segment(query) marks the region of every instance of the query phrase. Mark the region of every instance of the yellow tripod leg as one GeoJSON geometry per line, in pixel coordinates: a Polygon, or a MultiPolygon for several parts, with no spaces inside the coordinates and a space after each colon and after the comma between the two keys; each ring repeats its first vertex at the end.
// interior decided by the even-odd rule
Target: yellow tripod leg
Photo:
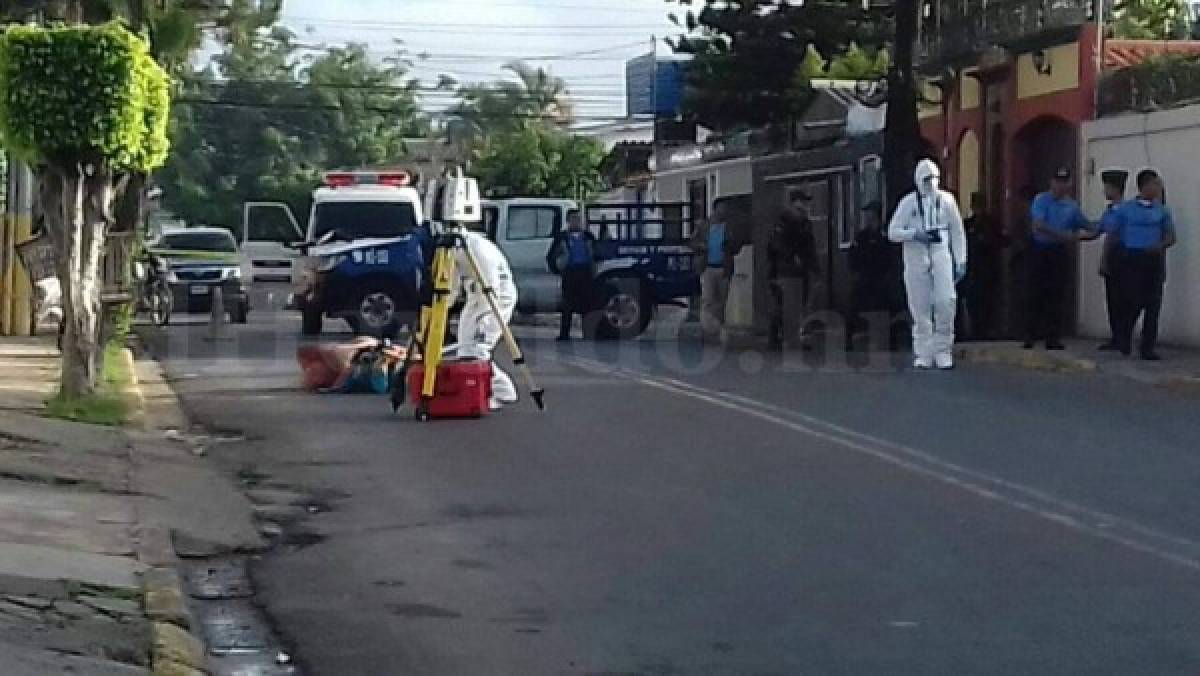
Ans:
{"type": "Polygon", "coordinates": [[[435,252],[433,266],[434,281],[432,306],[423,312],[421,322],[424,334],[422,353],[424,376],[420,403],[417,410],[418,419],[427,420],[429,415],[428,406],[436,391],[437,372],[441,362],[452,299],[453,288],[454,262],[453,249],[448,247],[439,247],[435,252]]]}

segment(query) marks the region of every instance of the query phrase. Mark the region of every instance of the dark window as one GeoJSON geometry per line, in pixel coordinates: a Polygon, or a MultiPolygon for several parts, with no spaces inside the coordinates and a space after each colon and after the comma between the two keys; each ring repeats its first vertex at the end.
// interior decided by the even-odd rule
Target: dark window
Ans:
{"type": "Polygon", "coordinates": [[[508,240],[522,240],[551,238],[560,228],[560,209],[553,207],[525,206],[510,206],[508,213],[508,227],[506,236],[508,240]]]}
{"type": "Polygon", "coordinates": [[[247,219],[249,230],[247,241],[289,243],[298,239],[296,230],[286,211],[282,208],[275,206],[259,206],[257,207],[250,207],[247,219]]]}
{"type": "Polygon", "coordinates": [[[882,206],[884,200],[883,181],[883,172],[882,161],[880,157],[872,155],[861,159],[859,167],[859,193],[858,208],[863,208],[872,203],[877,203],[882,206]]]}
{"type": "Polygon", "coordinates": [[[497,235],[497,230],[499,215],[499,208],[492,206],[485,206],[483,209],[483,217],[485,232],[488,238],[494,241],[497,235]]]}
{"type": "Polygon", "coordinates": [[[408,202],[322,202],[317,204],[314,213],[313,238],[318,239],[332,231],[337,230],[339,239],[378,238],[397,237],[411,232],[417,228],[415,212],[412,204],[408,202]]]}
{"type": "Polygon", "coordinates": [[[162,237],[157,248],[182,251],[237,252],[236,243],[231,233],[225,232],[220,233],[208,232],[181,232],[167,234],[162,237]]]}
{"type": "Polygon", "coordinates": [[[690,180],[687,184],[688,198],[693,222],[697,219],[708,218],[708,196],[707,181],[704,179],[690,180]]]}

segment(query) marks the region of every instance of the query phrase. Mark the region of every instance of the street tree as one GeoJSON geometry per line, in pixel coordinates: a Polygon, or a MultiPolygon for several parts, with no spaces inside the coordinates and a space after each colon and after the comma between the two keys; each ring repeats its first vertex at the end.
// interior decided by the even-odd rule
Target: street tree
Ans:
{"type": "Polygon", "coordinates": [[[52,27],[10,26],[0,37],[0,135],[9,150],[35,168],[41,181],[42,207],[48,234],[54,246],[64,300],[65,330],[62,349],[62,396],[69,400],[92,394],[96,385],[100,332],[100,266],[106,234],[114,221],[111,207],[120,182],[132,172],[147,172],[163,164],[168,153],[169,81],[166,72],[154,61],[145,42],[116,22],[97,26],[76,25],[52,27]]]}
{"type": "Polygon", "coordinates": [[[322,171],[334,168],[398,163],[407,154],[403,139],[426,134],[428,122],[417,107],[418,83],[409,75],[410,67],[402,52],[379,63],[359,44],[310,53],[301,49],[288,29],[277,26],[232,38],[210,66],[183,79],[183,93],[172,120],[176,151],[158,178],[164,190],[164,205],[185,220],[231,227],[239,221],[242,202],[260,199],[287,201],[298,214],[307,211],[307,200],[322,171]]]}
{"type": "Polygon", "coordinates": [[[1149,40],[1163,40],[1186,39],[1189,33],[1188,5],[1182,0],[1120,0],[1113,6],[1113,13],[1116,19],[1113,25],[1114,36],[1118,38],[1149,40]]]}
{"type": "Polygon", "coordinates": [[[585,200],[593,196],[603,188],[604,182],[600,167],[604,157],[603,146],[594,139],[578,136],[536,120],[525,120],[518,128],[491,135],[484,143],[472,171],[478,177],[485,189],[499,194],[538,197],[569,197],[585,200]]]}
{"type": "Polygon", "coordinates": [[[545,69],[532,67],[522,62],[513,62],[504,66],[517,80],[506,79],[491,83],[470,85],[459,88],[460,103],[450,109],[447,130],[448,140],[459,148],[461,156],[469,156],[478,150],[490,135],[519,131],[530,121],[542,122],[564,129],[574,120],[574,111],[565,81],[548,73],[545,69]]]}
{"type": "Polygon", "coordinates": [[[782,0],[666,0],[686,11],[671,13],[671,18],[685,33],[667,41],[675,52],[693,57],[687,71],[685,107],[701,124],[720,130],[757,126],[786,121],[801,112],[812,98],[811,90],[797,73],[815,67],[809,46],[819,55],[837,57],[854,42],[874,48],[882,45],[887,37],[888,19],[884,13],[847,0],[818,0],[798,4],[782,0]]]}

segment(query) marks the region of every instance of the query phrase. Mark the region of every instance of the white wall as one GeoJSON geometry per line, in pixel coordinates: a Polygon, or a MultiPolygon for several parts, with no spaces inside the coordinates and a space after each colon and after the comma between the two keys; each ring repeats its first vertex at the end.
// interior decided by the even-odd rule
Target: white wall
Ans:
{"type": "MultiPolygon", "coordinates": [[[[1145,168],[1156,169],[1165,181],[1167,202],[1175,219],[1178,241],[1168,254],[1168,270],[1160,328],[1161,341],[1168,343],[1200,347],[1200,304],[1196,300],[1200,293],[1200,171],[1200,105],[1145,115],[1127,115],[1088,122],[1083,125],[1082,165],[1085,169],[1080,197],[1085,213],[1091,218],[1098,218],[1104,207],[1101,171],[1121,168],[1129,172],[1126,197],[1136,195],[1136,173],[1145,168]]],[[[1079,332],[1086,335],[1107,336],[1108,328],[1102,281],[1097,272],[1101,245],[1097,242],[1081,247],[1079,311],[1079,332]]]]}

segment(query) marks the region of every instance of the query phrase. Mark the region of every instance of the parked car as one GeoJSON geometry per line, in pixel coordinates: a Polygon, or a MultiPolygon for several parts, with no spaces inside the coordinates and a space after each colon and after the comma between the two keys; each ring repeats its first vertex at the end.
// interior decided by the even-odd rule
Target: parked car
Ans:
{"type": "Polygon", "coordinates": [[[210,227],[195,227],[166,231],[148,247],[153,253],[166,259],[169,266],[168,281],[171,287],[174,310],[186,312],[210,312],[214,288],[220,287],[224,305],[233,323],[246,323],[250,307],[249,296],[249,260],[242,254],[232,233],[224,228],[210,227]]]}

